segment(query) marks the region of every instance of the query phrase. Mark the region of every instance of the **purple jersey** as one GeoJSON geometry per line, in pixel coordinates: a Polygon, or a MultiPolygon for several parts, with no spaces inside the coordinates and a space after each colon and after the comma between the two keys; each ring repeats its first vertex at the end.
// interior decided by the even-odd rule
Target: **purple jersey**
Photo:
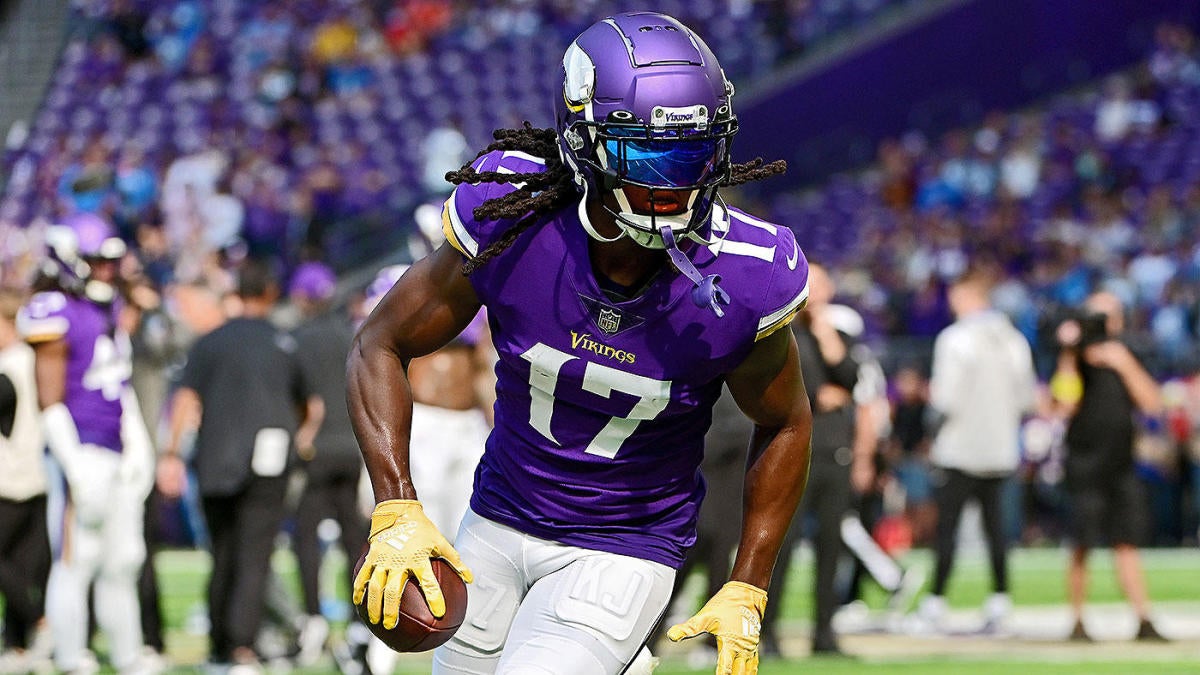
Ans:
{"type": "MultiPolygon", "coordinates": [[[[726,375],[746,358],[757,340],[788,324],[807,297],[807,263],[791,231],[731,209],[716,208],[710,225],[716,244],[686,249],[701,274],[717,274],[732,300],[723,318],[691,301],[692,283],[671,268],[664,269],[635,299],[612,303],[600,288],[589,263],[588,240],[577,209],[571,206],[521,235],[512,246],[477,270],[469,278],[485,306],[498,356],[495,426],[476,474],[472,509],[483,516],[538,537],[678,566],[694,541],[698,509],[705,487],[699,472],[705,433],[726,375]]],[[[509,227],[512,221],[475,221],[473,208],[513,187],[485,183],[459,186],[446,203],[443,220],[449,242],[469,258],[475,256],[509,227]]],[[[544,170],[542,162],[521,152],[492,152],[475,161],[476,170],[522,173],[544,170]]]]}
{"type": "Polygon", "coordinates": [[[129,337],[115,329],[115,310],[59,292],[42,292],[34,295],[18,314],[18,329],[30,344],[65,339],[67,346],[67,366],[64,403],[77,425],[80,442],[100,446],[117,451],[121,451],[121,392],[128,383],[131,372],[131,351],[129,337]]]}

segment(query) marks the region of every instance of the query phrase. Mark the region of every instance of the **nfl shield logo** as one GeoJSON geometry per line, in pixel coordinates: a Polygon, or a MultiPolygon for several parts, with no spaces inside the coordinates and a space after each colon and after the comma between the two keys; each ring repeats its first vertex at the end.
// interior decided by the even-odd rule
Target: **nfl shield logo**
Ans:
{"type": "Polygon", "coordinates": [[[619,327],[621,316],[618,312],[607,309],[601,309],[599,313],[598,326],[601,330],[609,334],[617,333],[619,327]]]}

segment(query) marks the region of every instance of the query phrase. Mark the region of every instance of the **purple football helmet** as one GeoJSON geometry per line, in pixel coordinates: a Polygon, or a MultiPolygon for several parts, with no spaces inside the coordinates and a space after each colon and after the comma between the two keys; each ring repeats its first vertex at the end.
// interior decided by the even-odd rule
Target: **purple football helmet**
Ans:
{"type": "Polygon", "coordinates": [[[83,294],[93,301],[103,303],[112,302],[116,292],[110,283],[92,278],[93,266],[100,262],[120,260],[126,253],[125,243],[117,234],[115,229],[107,220],[93,213],[84,212],[75,214],[65,219],[63,223],[48,227],[45,234],[49,265],[46,272],[57,279],[62,287],[69,291],[83,294]]]}
{"type": "MultiPolygon", "coordinates": [[[[730,173],[730,143],[738,128],[731,104],[733,89],[711,51],[695,33],[670,16],[645,11],[611,16],[589,27],[567,48],[563,61],[563,90],[555,105],[561,155],[587,196],[611,192],[620,208],[611,211],[625,234],[645,247],[664,248],[662,229],[668,227],[676,240],[695,235],[708,221],[720,186],[730,173]]],[[[584,217],[584,224],[592,237],[604,240],[584,217]]]]}

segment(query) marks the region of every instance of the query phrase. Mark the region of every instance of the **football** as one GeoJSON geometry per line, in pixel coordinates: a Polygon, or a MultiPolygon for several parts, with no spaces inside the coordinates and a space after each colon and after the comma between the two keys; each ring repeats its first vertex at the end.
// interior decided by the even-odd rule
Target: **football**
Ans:
{"type": "MultiPolygon", "coordinates": [[[[369,621],[365,594],[362,602],[355,607],[360,618],[373,634],[392,649],[398,652],[421,652],[436,648],[450,639],[463,622],[467,606],[467,586],[451,565],[442,559],[437,558],[432,561],[433,570],[445,597],[446,613],[440,620],[431,614],[420,586],[410,578],[403,589],[400,606],[400,617],[396,627],[389,629],[369,621]]],[[[351,579],[355,578],[364,561],[367,550],[365,546],[354,568],[351,579]]]]}

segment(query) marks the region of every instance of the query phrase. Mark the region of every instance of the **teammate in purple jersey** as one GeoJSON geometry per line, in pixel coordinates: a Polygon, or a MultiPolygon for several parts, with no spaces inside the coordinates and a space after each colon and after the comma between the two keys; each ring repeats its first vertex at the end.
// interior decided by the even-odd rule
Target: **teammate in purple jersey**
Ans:
{"type": "Polygon", "coordinates": [[[792,332],[784,329],[807,298],[807,264],[790,230],[726,206],[717,189],[782,172],[782,163],[732,164],[729,147],[737,129],[732,86],[701,39],[673,18],[652,12],[611,16],[584,31],[565,52],[556,128],[506,130],[472,165],[447,175],[458,187],[444,205],[443,220],[448,242],[405,274],[362,327],[349,357],[348,405],[377,498],[367,558],[353,586],[356,603],[365,597],[371,621],[396,624],[400,592],[410,575],[422,586],[433,613],[441,616],[445,602],[431,572],[430,557],[446,558],[470,584],[467,618],[457,635],[434,654],[434,673],[649,673],[644,642],[668,603],[675,570],[695,538],[697,508],[705,490],[699,467],[713,405],[724,384],[756,425],[746,476],[742,536],[730,581],[692,618],[667,632],[674,641],[707,632],[718,636],[718,673],[756,673],[759,627],[774,561],[806,482],[811,418],[792,332]],[[406,375],[407,362],[450,341],[470,320],[485,304],[498,358],[495,426],[476,474],[474,496],[453,548],[424,515],[408,470],[412,398],[406,375]]]}
{"type": "Polygon", "coordinates": [[[54,559],[46,594],[46,613],[54,634],[54,664],[65,673],[96,672],[95,660],[87,651],[89,590],[94,584],[96,620],[107,635],[112,664],[120,673],[151,673],[154,667],[143,658],[136,583],[144,559],[143,504],[153,482],[153,447],[129,382],[131,350],[128,335],[119,327],[120,305],[114,286],[117,262],[126,250],[110,224],[94,214],[79,214],[47,230],[48,261],[44,269],[44,289],[33,295],[18,317],[18,327],[35,351],[35,372],[45,438],[63,480],[50,484],[50,525],[54,559]]]}

